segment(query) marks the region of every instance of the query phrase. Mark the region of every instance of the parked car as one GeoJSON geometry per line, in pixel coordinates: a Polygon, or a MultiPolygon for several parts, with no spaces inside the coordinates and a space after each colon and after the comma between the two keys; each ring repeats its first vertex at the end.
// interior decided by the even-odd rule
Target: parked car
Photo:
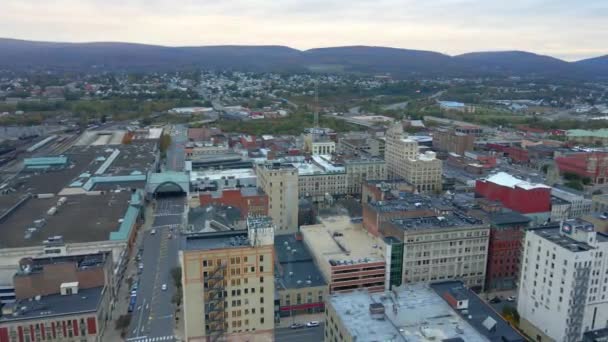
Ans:
{"type": "Polygon", "coordinates": [[[508,302],[514,302],[516,299],[516,297],[514,296],[509,296],[507,299],[508,302]]]}
{"type": "Polygon", "coordinates": [[[290,329],[296,329],[303,328],[304,326],[304,324],[300,323],[294,323],[289,326],[290,329]]]}
{"type": "Polygon", "coordinates": [[[493,304],[500,303],[501,301],[501,299],[497,297],[493,297],[495,298],[492,298],[489,302],[493,304]]]}
{"type": "Polygon", "coordinates": [[[166,291],[167,289],[167,284],[162,284],[161,289],[162,291],[166,291]]]}
{"type": "Polygon", "coordinates": [[[156,229],[152,229],[150,232],[151,235],[155,235],[156,233],[156,229]]]}
{"type": "Polygon", "coordinates": [[[310,327],[316,327],[320,325],[319,321],[311,321],[305,324],[307,325],[305,326],[310,327]]]}

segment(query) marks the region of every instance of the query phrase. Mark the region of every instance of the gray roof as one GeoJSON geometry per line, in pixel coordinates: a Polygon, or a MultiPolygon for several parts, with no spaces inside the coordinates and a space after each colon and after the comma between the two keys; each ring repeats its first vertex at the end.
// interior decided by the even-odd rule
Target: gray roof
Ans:
{"type": "Polygon", "coordinates": [[[468,299],[468,307],[466,311],[455,311],[481,334],[488,338],[490,341],[503,342],[523,342],[527,340],[520,334],[492,308],[478,297],[474,292],[464,286],[462,282],[458,281],[448,281],[444,282],[434,283],[429,286],[440,296],[445,299],[444,294],[457,292],[461,299],[468,299]],[[495,327],[490,330],[484,326],[484,322],[488,317],[492,318],[496,323],[495,327]]]}
{"type": "Polygon", "coordinates": [[[581,252],[588,251],[594,248],[586,243],[576,240],[566,235],[561,233],[561,228],[559,224],[550,224],[545,226],[530,228],[534,233],[559,246],[568,249],[573,252],[581,252]]]}
{"type": "Polygon", "coordinates": [[[0,323],[11,322],[32,319],[39,319],[60,316],[72,315],[97,311],[98,307],[100,306],[104,291],[104,287],[97,287],[86,289],[79,289],[78,294],[68,295],[63,296],[59,294],[44,296],[38,301],[34,300],[21,301],[13,304],[20,314],[12,315],[0,316],[0,323]]]}
{"type": "Polygon", "coordinates": [[[459,212],[455,212],[452,214],[441,216],[435,216],[421,217],[398,219],[394,219],[390,221],[394,226],[405,231],[425,229],[432,229],[443,228],[448,229],[453,228],[479,226],[483,225],[483,221],[477,218],[459,212]]]}
{"type": "Polygon", "coordinates": [[[231,248],[241,248],[250,246],[247,236],[247,231],[218,231],[220,232],[215,232],[195,234],[186,235],[183,239],[183,249],[188,251],[195,250],[205,250],[231,248]]]}
{"type": "Polygon", "coordinates": [[[323,286],[327,284],[320,270],[313,261],[312,255],[303,241],[296,239],[294,235],[277,235],[274,242],[276,259],[278,260],[276,276],[278,284],[284,288],[314,287],[319,286],[323,286]]]}
{"type": "Polygon", "coordinates": [[[531,219],[517,212],[501,212],[497,213],[493,213],[489,215],[490,222],[495,225],[518,224],[525,224],[530,223],[531,219]]]}

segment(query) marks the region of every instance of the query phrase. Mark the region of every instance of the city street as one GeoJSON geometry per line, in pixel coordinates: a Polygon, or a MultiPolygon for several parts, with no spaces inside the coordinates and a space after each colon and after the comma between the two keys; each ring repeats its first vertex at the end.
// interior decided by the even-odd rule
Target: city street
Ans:
{"type": "Polygon", "coordinates": [[[136,306],[132,316],[129,332],[128,341],[139,341],[143,342],[156,341],[174,341],[173,332],[175,324],[174,306],[171,300],[175,291],[173,280],[171,276],[171,270],[178,265],[177,255],[179,243],[176,237],[179,232],[179,228],[182,223],[185,203],[183,198],[157,198],[154,216],[154,222],[149,231],[144,232],[143,245],[143,252],[141,262],[143,268],[139,278],[139,283],[136,306]],[[163,290],[164,284],[167,290],[163,290]]]}
{"type": "Polygon", "coordinates": [[[187,126],[183,125],[174,125],[170,131],[171,139],[171,143],[167,150],[166,159],[166,166],[168,170],[175,171],[184,171],[185,156],[184,151],[185,144],[187,141],[187,126]]]}
{"type": "Polygon", "coordinates": [[[324,341],[324,324],[321,322],[320,326],[311,328],[305,327],[299,329],[295,329],[285,328],[275,329],[275,342],[299,342],[320,341],[324,341]]]}

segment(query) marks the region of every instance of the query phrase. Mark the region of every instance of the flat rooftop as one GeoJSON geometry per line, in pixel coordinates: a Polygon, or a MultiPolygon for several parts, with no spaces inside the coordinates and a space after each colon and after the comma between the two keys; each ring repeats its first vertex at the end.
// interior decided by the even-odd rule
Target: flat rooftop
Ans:
{"type": "Polygon", "coordinates": [[[88,289],[79,289],[78,294],[68,295],[64,295],[56,294],[42,297],[39,301],[34,300],[32,301],[27,300],[18,302],[13,304],[18,313],[17,315],[12,315],[0,316],[0,323],[13,322],[32,319],[44,319],[63,316],[97,311],[98,307],[100,306],[104,291],[104,287],[97,287],[88,289]]]}
{"type": "Polygon", "coordinates": [[[293,235],[277,235],[274,240],[275,252],[277,262],[277,272],[275,272],[275,277],[279,286],[285,289],[294,288],[323,286],[327,284],[320,270],[313,261],[313,257],[308,248],[302,240],[297,238],[293,235]]]}
{"type": "Polygon", "coordinates": [[[483,225],[483,221],[475,217],[456,211],[452,214],[441,216],[433,216],[397,219],[391,220],[392,225],[405,231],[442,228],[448,229],[453,228],[470,227],[483,225]]]}
{"type": "Polygon", "coordinates": [[[533,228],[530,229],[536,234],[540,236],[550,242],[558,246],[569,250],[572,252],[584,252],[593,249],[593,247],[583,242],[574,239],[566,235],[561,232],[561,228],[559,224],[551,224],[551,225],[533,228]]]}
{"type": "Polygon", "coordinates": [[[57,208],[57,203],[61,197],[57,196],[49,198],[30,198],[0,221],[0,248],[15,248],[41,245],[48,238],[54,236],[62,236],[65,243],[78,243],[110,240],[110,233],[119,229],[120,224],[119,220],[123,218],[128,208],[131,195],[130,191],[123,191],[94,195],[76,195],[66,196],[66,202],[57,208]],[[53,214],[49,214],[49,210],[54,206],[58,210],[53,214]]]}
{"type": "Polygon", "coordinates": [[[491,223],[496,225],[515,224],[528,224],[531,220],[531,219],[517,212],[500,212],[498,213],[493,213],[489,214],[489,219],[491,223]]]}
{"type": "Polygon", "coordinates": [[[378,247],[381,242],[369,234],[363,227],[361,223],[352,223],[348,216],[333,216],[331,217],[321,218],[321,223],[316,225],[302,226],[301,231],[307,245],[318,260],[324,260],[328,263],[331,261],[357,261],[360,259],[366,259],[370,262],[383,260],[383,255],[381,251],[378,247]]]}
{"type": "MultiPolygon", "coordinates": [[[[464,300],[468,300],[468,309],[455,311],[461,319],[466,320],[478,333],[482,335],[490,341],[501,342],[523,342],[527,340],[519,333],[491,307],[472,291],[464,286],[463,282],[457,281],[447,281],[430,284],[430,287],[442,298],[447,292],[456,298],[464,300]],[[487,328],[487,323],[495,323],[492,329],[487,328]]],[[[465,341],[470,341],[466,338],[465,341]]]]}
{"type": "Polygon", "coordinates": [[[190,171],[190,181],[205,180],[216,180],[216,181],[225,179],[230,178],[238,179],[249,178],[256,178],[256,174],[252,168],[246,168],[242,169],[217,170],[197,171],[190,171]]]}
{"type": "Polygon", "coordinates": [[[182,242],[184,251],[200,251],[218,249],[250,247],[247,231],[221,231],[219,232],[213,232],[187,235],[184,237],[182,242]]]}
{"type": "Polygon", "coordinates": [[[188,233],[202,233],[220,231],[244,229],[244,225],[239,228],[238,224],[241,219],[242,214],[239,208],[217,204],[208,205],[190,209],[188,213],[188,226],[186,229],[188,233]]]}
{"type": "MultiPolygon", "coordinates": [[[[414,284],[404,287],[396,288],[394,292],[369,294],[365,291],[357,291],[332,295],[329,299],[330,305],[335,309],[343,324],[351,336],[359,341],[392,341],[423,342],[435,340],[440,341],[451,339],[460,339],[467,342],[500,341],[502,340],[487,336],[477,328],[476,324],[464,317],[454,309],[431,287],[421,284],[414,284]],[[370,313],[370,305],[376,310],[380,312],[370,313]]],[[[517,339],[509,339],[505,341],[526,341],[519,335],[517,339]]],[[[496,335],[501,336],[503,332],[498,330],[496,335]]],[[[510,331],[507,336],[512,336],[510,331]]]]}

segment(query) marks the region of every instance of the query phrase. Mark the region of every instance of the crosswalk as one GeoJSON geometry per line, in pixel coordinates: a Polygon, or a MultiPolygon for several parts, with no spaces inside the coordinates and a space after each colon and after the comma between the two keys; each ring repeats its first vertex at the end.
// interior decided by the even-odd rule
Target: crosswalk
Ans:
{"type": "Polygon", "coordinates": [[[125,341],[132,342],[152,342],[171,341],[175,341],[175,337],[173,336],[162,336],[152,337],[142,336],[140,337],[129,338],[125,341]]]}

